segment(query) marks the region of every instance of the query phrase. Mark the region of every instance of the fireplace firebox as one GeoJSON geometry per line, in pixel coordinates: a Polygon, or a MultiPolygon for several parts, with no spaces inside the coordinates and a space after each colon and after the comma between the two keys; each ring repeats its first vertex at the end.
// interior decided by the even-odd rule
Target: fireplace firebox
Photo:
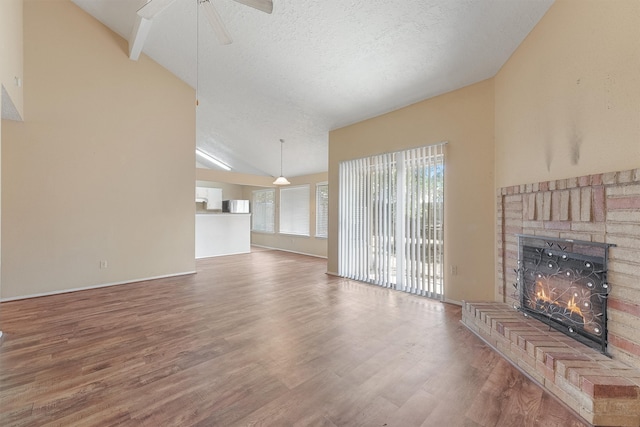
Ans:
{"type": "Polygon", "coordinates": [[[517,291],[520,305],[515,307],[527,316],[531,316],[583,343],[599,350],[607,355],[607,299],[610,289],[607,279],[608,250],[611,244],[525,235],[518,235],[518,258],[517,281],[514,285],[517,291]]]}

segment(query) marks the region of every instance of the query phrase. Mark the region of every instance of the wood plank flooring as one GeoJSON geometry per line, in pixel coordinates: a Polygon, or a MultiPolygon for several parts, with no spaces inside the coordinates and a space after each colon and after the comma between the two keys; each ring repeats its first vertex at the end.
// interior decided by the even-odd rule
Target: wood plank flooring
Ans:
{"type": "Polygon", "coordinates": [[[325,260],[276,251],[256,250],[249,254],[199,260],[198,274],[0,304],[0,324],[6,335],[0,348],[0,426],[372,426],[586,426],[574,414],[516,370],[460,324],[460,307],[327,275],[325,260]]]}

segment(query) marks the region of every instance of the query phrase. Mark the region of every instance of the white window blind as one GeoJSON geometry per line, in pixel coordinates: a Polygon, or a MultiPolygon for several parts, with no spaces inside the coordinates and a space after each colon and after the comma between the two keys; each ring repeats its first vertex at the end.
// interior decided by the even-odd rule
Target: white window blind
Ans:
{"type": "Polygon", "coordinates": [[[443,258],[444,236],[443,229],[444,187],[444,143],[437,145],[342,162],[339,168],[339,275],[434,298],[443,299],[443,258]]]}
{"type": "Polygon", "coordinates": [[[315,237],[321,237],[326,238],[328,235],[328,183],[320,183],[316,185],[316,228],[315,237]]]}
{"type": "Polygon", "coordinates": [[[256,190],[252,192],[252,231],[264,232],[273,234],[275,226],[275,189],[265,189],[263,190],[256,190]]]}
{"type": "Polygon", "coordinates": [[[280,189],[280,211],[279,232],[285,234],[304,235],[309,236],[309,208],[310,202],[309,189],[309,185],[302,185],[300,186],[294,186],[280,189]]]}

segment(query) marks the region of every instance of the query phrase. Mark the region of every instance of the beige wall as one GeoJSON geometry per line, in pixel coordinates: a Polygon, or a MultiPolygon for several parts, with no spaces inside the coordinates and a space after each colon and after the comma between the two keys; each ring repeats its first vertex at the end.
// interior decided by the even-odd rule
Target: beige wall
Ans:
{"type": "Polygon", "coordinates": [[[496,187],[551,180],[640,167],[640,0],[558,0],[519,47],[495,78],[496,187]]]}
{"type": "MultiPolygon", "coordinates": [[[[2,209],[2,205],[1,201],[2,197],[2,190],[1,192],[2,185],[2,181],[1,177],[2,173],[2,166],[1,168],[2,160],[2,154],[1,156],[2,149],[2,124],[3,120],[0,120],[0,231],[2,226],[2,214],[1,216],[2,209]]],[[[0,256],[0,299],[2,295],[2,261],[0,256]]],[[[2,250],[2,242],[1,231],[0,234],[0,254],[2,250]]],[[[2,95],[0,92],[0,104],[2,101],[2,95]]],[[[0,61],[2,58],[0,56],[0,61]]],[[[1,328],[0,331],[1,334],[1,328]]]]}
{"type": "Polygon", "coordinates": [[[15,76],[24,81],[23,70],[23,0],[0,0],[0,83],[4,86],[20,116],[24,118],[24,105],[23,86],[17,86],[15,80],[15,76]]]}
{"type": "Polygon", "coordinates": [[[338,166],[340,161],[447,141],[445,181],[445,263],[446,279],[445,298],[451,301],[493,299],[494,253],[494,161],[493,152],[494,130],[493,101],[493,80],[487,80],[468,87],[433,98],[373,119],[330,132],[329,139],[329,170],[330,200],[328,255],[328,271],[334,273],[338,271],[338,193],[338,166]],[[451,275],[452,266],[457,266],[457,275],[451,275]]]}
{"type": "Polygon", "coordinates": [[[137,63],[127,58],[127,42],[68,1],[28,0],[24,3],[24,53],[26,122],[3,122],[2,151],[2,298],[10,298],[188,272],[195,270],[194,211],[194,184],[195,114],[193,90],[144,55],[137,63]],[[108,268],[100,268],[100,260],[108,261],[108,268]]]}
{"type": "MultiPolygon", "coordinates": [[[[24,108],[23,85],[18,86],[15,80],[15,76],[23,80],[23,15],[22,0],[5,0],[0,2],[0,86],[4,87],[11,99],[11,102],[17,110],[21,117],[24,117],[24,108]]],[[[2,124],[3,120],[0,120],[0,177],[1,171],[2,133],[2,124]]],[[[0,261],[0,297],[2,294],[2,279],[1,258],[0,261]]],[[[1,177],[0,179],[0,228],[1,224],[1,177]]],[[[0,105],[4,101],[0,90],[0,105]]],[[[0,252],[2,239],[0,234],[0,252]]]]}
{"type": "MultiPolygon", "coordinates": [[[[315,219],[316,203],[315,196],[316,186],[318,183],[327,182],[327,173],[322,173],[295,177],[287,177],[293,186],[308,184],[310,190],[309,194],[310,212],[309,224],[310,228],[310,236],[299,236],[274,233],[251,233],[251,244],[288,251],[322,257],[327,257],[327,238],[315,238],[315,219]]],[[[258,189],[262,189],[266,186],[244,186],[244,198],[252,201],[252,191],[258,189]]],[[[276,187],[276,221],[275,227],[278,231],[279,206],[280,194],[276,187]]],[[[274,178],[269,179],[272,183],[274,178]]],[[[272,184],[268,187],[274,187],[272,184]]]]}

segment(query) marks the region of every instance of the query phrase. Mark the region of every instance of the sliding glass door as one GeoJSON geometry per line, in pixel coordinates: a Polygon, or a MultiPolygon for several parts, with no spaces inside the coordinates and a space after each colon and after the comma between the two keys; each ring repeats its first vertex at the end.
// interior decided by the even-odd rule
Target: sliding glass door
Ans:
{"type": "Polygon", "coordinates": [[[340,164],[339,231],[339,275],[400,290],[439,299],[443,299],[443,248],[444,164],[444,143],[435,145],[344,162],[340,164]]]}

